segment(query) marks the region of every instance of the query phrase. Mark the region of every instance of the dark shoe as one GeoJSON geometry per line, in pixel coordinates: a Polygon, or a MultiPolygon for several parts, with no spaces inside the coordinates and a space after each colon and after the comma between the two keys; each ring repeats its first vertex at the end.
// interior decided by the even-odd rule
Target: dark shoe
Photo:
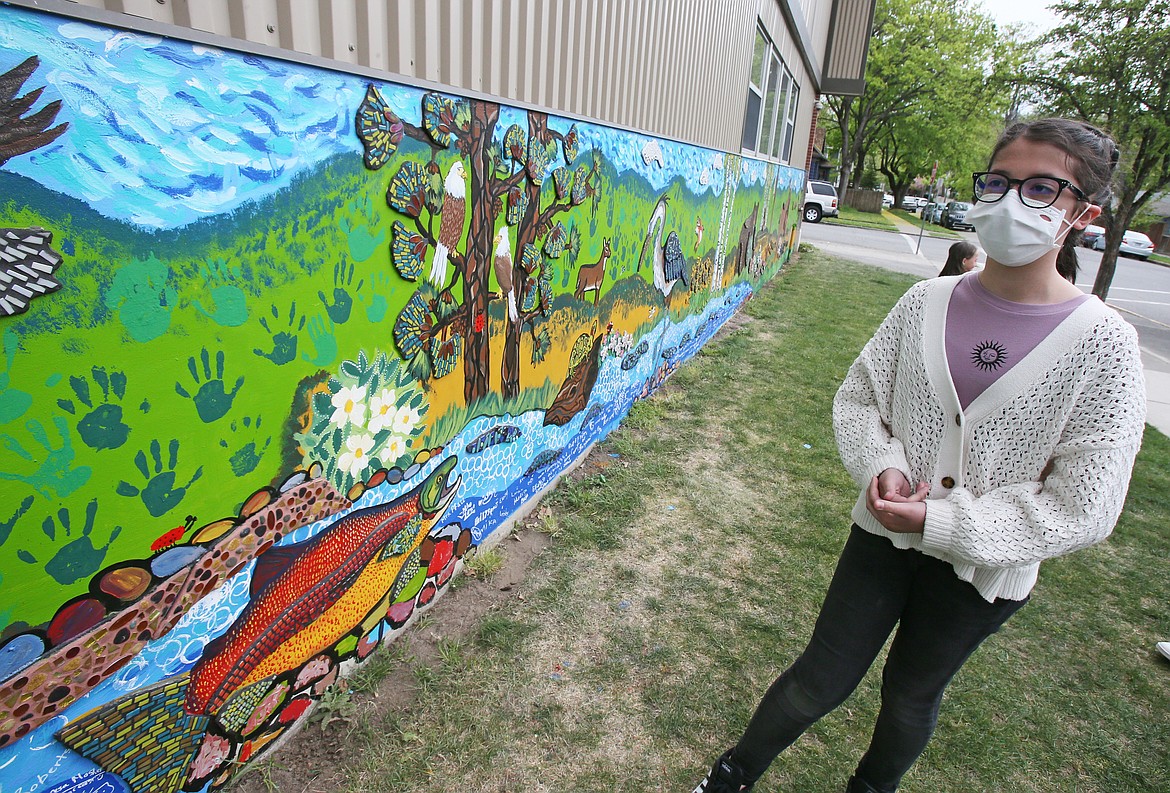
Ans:
{"type": "Polygon", "coordinates": [[[863,780],[855,776],[850,778],[844,793],[881,793],[876,789],[863,780]]]}
{"type": "Polygon", "coordinates": [[[750,783],[746,782],[742,769],[731,759],[731,750],[727,750],[714,764],[711,770],[698,786],[694,789],[693,793],[742,793],[750,791],[754,782],[750,783]]]}

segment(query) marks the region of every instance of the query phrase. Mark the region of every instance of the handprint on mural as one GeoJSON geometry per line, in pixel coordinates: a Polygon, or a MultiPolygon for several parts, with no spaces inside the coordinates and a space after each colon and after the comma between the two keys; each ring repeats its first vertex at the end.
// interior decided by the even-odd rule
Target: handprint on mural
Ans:
{"type": "Polygon", "coordinates": [[[169,284],[171,274],[168,266],[152,255],[145,260],[134,259],[117,269],[112,284],[105,297],[105,307],[116,312],[131,338],[140,343],[151,341],[166,332],[170,325],[171,313],[177,302],[177,293],[169,284]]]}
{"type": "Polygon", "coordinates": [[[271,352],[265,352],[258,348],[253,349],[256,355],[266,358],[280,367],[296,359],[298,340],[297,333],[304,329],[307,320],[305,316],[300,316],[298,323],[295,300],[289,306],[286,328],[278,329],[278,324],[282,315],[274,304],[269,310],[274,321],[270,324],[267,317],[261,317],[259,321],[264,330],[268,332],[272,339],[272,348],[271,352]]]}
{"type": "MultiPolygon", "coordinates": [[[[332,304],[322,290],[318,292],[318,297],[324,305],[332,321],[337,324],[344,324],[350,319],[353,303],[353,299],[348,290],[353,287],[355,268],[351,262],[348,266],[343,262],[334,266],[334,284],[332,304]]],[[[362,283],[360,280],[355,291],[361,292],[362,283]]]]}
{"type": "Polygon", "coordinates": [[[231,408],[234,401],[244,382],[244,376],[238,377],[232,390],[228,392],[225,386],[224,375],[225,355],[222,350],[216,353],[215,360],[214,376],[209,352],[205,346],[200,352],[201,369],[194,356],[188,358],[188,368],[193,382],[198,388],[193,397],[182,383],[176,382],[175,389],[180,396],[193,400],[200,419],[205,423],[211,423],[223,417],[231,408]]]}
{"type": "MultiPolygon", "coordinates": [[[[42,523],[42,531],[51,542],[56,543],[67,540],[44,565],[45,571],[61,585],[67,586],[91,575],[101,567],[109,548],[121,532],[121,526],[113,527],[104,546],[95,547],[92,537],[98,505],[97,499],[92,499],[86,507],[84,525],[79,536],[74,534],[72,517],[68,508],[63,507],[58,510],[56,519],[51,515],[47,516],[42,523]]],[[[29,550],[21,549],[16,552],[19,559],[30,564],[41,564],[29,550]]]]}
{"type": "MultiPolygon", "coordinates": [[[[102,392],[101,402],[95,406],[89,380],[83,376],[70,376],[69,381],[77,402],[90,410],[77,422],[78,433],[85,444],[95,450],[120,448],[127,440],[131,428],[123,422],[123,407],[111,401],[111,394],[118,403],[124,398],[128,379],[123,372],[116,370],[107,371],[104,367],[94,366],[91,371],[92,380],[102,392]]],[[[73,416],[79,410],[72,399],[57,399],[57,405],[73,416]]]]}
{"type": "Polygon", "coordinates": [[[140,450],[135,457],[135,465],[145,483],[140,487],[125,481],[120,481],[115,491],[126,497],[139,497],[152,517],[160,517],[173,509],[182,501],[191,485],[202,476],[203,470],[201,465],[186,484],[176,487],[179,440],[170,440],[168,447],[167,463],[164,469],[160,440],[155,439],[150,442],[150,459],[154,461],[152,467],[145,451],[140,450]]]}
{"type": "MultiPolygon", "coordinates": [[[[71,494],[89,480],[93,469],[87,466],[72,467],[75,454],[70,438],[68,425],[62,416],[54,416],[53,423],[61,440],[61,445],[55,447],[49,438],[48,432],[40,421],[33,419],[26,423],[26,428],[33,439],[42,448],[33,455],[14,437],[6,433],[0,435],[0,444],[18,457],[30,463],[36,464],[38,457],[42,459],[36,470],[28,474],[0,470],[0,479],[24,482],[46,498],[58,497],[63,498],[71,494]]],[[[15,460],[10,457],[8,464],[15,460]]]]}

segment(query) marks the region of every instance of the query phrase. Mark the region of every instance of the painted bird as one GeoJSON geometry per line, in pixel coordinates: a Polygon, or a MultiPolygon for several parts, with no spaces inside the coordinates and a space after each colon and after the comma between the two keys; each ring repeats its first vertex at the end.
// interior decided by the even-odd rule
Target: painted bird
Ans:
{"type": "Polygon", "coordinates": [[[504,226],[498,231],[494,241],[495,247],[494,269],[502,294],[507,297],[508,315],[511,322],[515,323],[519,321],[519,316],[515,292],[513,286],[513,262],[508,235],[508,227],[504,226]]]}
{"type": "Polygon", "coordinates": [[[694,248],[697,252],[698,250],[703,238],[704,228],[700,217],[696,215],[696,221],[694,230],[695,238],[694,248]]]}
{"type": "Polygon", "coordinates": [[[685,272],[685,262],[677,233],[672,230],[667,237],[666,244],[661,244],[665,222],[667,205],[670,199],[668,194],[663,194],[657,203],[650,219],[639,257],[638,269],[641,269],[648,246],[652,254],[653,284],[667,298],[676,280],[682,279],[684,284],[688,284],[685,272]]]}
{"type": "Polygon", "coordinates": [[[428,280],[438,288],[442,288],[446,281],[449,251],[457,248],[463,235],[466,200],[466,173],[462,160],[456,160],[449,170],[444,182],[445,192],[442,203],[440,228],[428,280]]]}

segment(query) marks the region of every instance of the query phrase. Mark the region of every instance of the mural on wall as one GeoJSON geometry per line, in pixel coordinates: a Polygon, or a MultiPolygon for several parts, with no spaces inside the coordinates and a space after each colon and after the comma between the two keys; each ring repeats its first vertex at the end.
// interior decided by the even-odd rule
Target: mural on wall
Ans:
{"type": "Polygon", "coordinates": [[[473,549],[496,541],[506,524],[697,350],[791,255],[805,175],[796,169],[526,110],[7,7],[0,8],[0,478],[0,791],[202,791],[216,788],[302,723],[335,683],[434,603],[473,549]]]}

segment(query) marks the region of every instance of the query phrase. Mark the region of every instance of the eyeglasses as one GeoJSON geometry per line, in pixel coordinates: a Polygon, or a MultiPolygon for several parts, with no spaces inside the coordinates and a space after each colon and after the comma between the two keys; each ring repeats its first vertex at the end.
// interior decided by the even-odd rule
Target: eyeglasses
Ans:
{"type": "Polygon", "coordinates": [[[1024,205],[1034,208],[1042,208],[1050,206],[1057,200],[1065,188],[1070,189],[1081,201],[1090,201],[1084,192],[1067,180],[1054,177],[1040,176],[1019,180],[1010,178],[1002,174],[990,172],[977,172],[973,174],[974,194],[976,202],[993,203],[1001,200],[1014,185],[1017,189],[1020,199],[1024,205]]]}

